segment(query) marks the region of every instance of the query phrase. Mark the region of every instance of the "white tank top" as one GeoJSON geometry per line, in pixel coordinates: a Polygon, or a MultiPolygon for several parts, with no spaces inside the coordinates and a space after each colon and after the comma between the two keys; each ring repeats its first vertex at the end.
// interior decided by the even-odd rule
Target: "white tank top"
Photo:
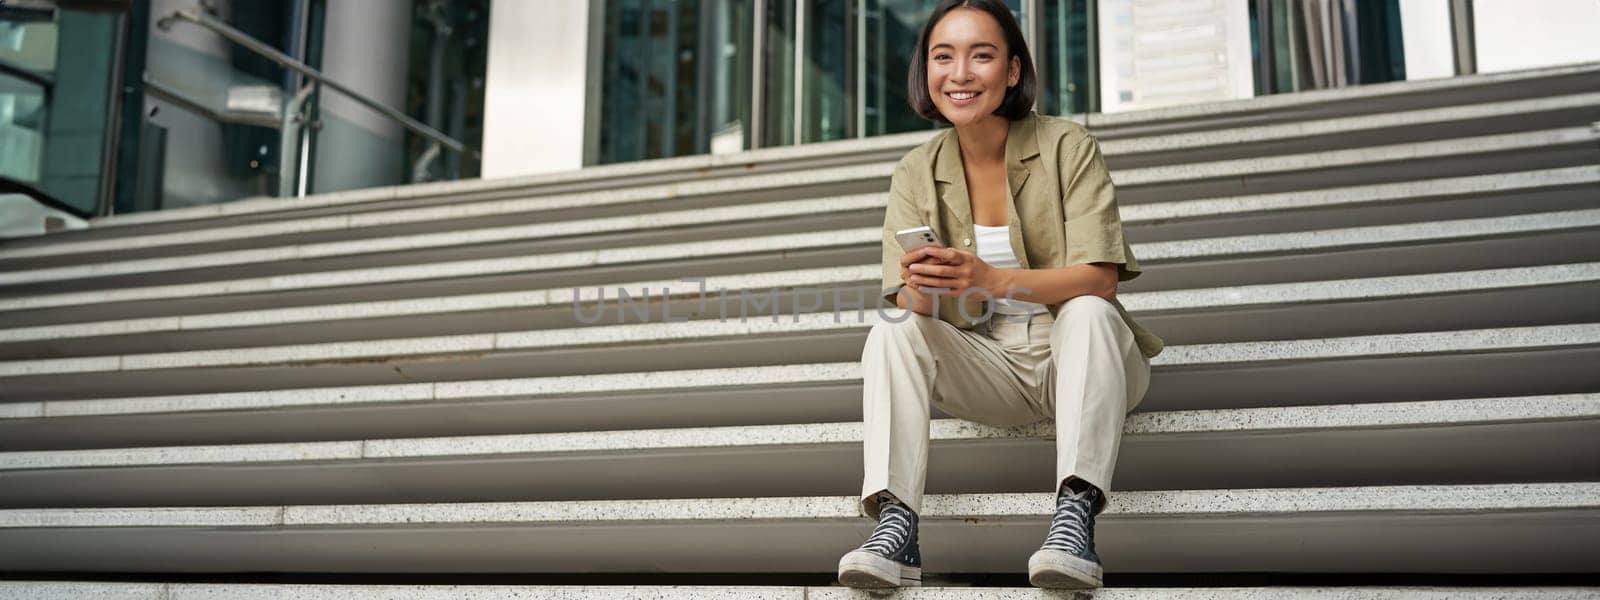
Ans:
{"type": "MultiPolygon", "coordinates": [[[[1010,242],[1009,226],[1000,226],[994,227],[974,224],[977,241],[977,253],[980,259],[996,268],[1021,268],[1020,262],[1016,258],[1010,242]]],[[[1042,304],[1018,300],[1008,300],[997,292],[990,292],[996,295],[994,309],[997,314],[1030,314],[1048,311],[1047,307],[1042,304]]]]}

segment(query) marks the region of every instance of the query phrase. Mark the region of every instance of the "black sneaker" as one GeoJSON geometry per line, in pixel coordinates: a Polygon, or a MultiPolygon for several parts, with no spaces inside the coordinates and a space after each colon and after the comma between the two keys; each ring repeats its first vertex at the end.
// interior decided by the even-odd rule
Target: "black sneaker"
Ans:
{"type": "Polygon", "coordinates": [[[1102,587],[1103,572],[1100,560],[1094,549],[1093,536],[1096,508],[1104,499],[1099,489],[1081,482],[1082,490],[1065,489],[1058,493],[1056,511],[1043,546],[1029,559],[1029,580],[1033,585],[1044,588],[1089,589],[1102,587]]]}
{"type": "Polygon", "coordinates": [[[878,524],[873,532],[859,548],[844,555],[839,562],[838,579],[842,585],[861,588],[914,587],[921,585],[921,560],[917,534],[917,515],[894,498],[885,498],[880,504],[880,515],[878,524]]]}

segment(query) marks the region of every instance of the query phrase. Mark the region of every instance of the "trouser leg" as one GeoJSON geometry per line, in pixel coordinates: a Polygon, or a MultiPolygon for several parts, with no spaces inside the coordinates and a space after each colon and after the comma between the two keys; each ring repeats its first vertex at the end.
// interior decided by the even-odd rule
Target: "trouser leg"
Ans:
{"type": "Polygon", "coordinates": [[[1057,465],[1054,491],[1071,477],[1077,477],[1109,492],[1126,415],[1140,402],[1148,387],[1150,371],[1148,359],[1140,352],[1133,335],[1111,303],[1099,297],[1086,295],[1071,299],[1061,308],[1050,333],[1053,367],[1047,383],[1054,391],[1054,413],[1057,435],[1057,465]]]}
{"type": "Polygon", "coordinates": [[[877,492],[887,490],[920,515],[928,461],[930,403],[937,403],[941,410],[957,417],[995,425],[1022,424],[1041,418],[1026,400],[1026,392],[1004,354],[990,339],[925,315],[912,313],[902,322],[879,321],[869,332],[862,354],[864,475],[860,506],[862,516],[877,518],[877,492]]]}

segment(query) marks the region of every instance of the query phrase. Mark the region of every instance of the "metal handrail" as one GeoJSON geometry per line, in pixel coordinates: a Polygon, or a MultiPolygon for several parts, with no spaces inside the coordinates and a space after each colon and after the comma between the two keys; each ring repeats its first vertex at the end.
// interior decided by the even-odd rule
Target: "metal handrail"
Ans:
{"type": "Polygon", "coordinates": [[[15,65],[0,59],[0,74],[10,75],[26,81],[42,88],[48,89],[53,88],[54,83],[52,78],[46,74],[40,73],[15,65]]]}
{"type": "Polygon", "coordinates": [[[452,150],[466,154],[475,159],[481,158],[480,152],[399,111],[361,94],[338,82],[328,78],[317,70],[300,62],[272,47],[224,23],[193,9],[181,9],[157,21],[157,26],[163,30],[169,30],[175,19],[186,20],[211,30],[242,47],[320,83],[400,123],[410,130],[452,150]]]}

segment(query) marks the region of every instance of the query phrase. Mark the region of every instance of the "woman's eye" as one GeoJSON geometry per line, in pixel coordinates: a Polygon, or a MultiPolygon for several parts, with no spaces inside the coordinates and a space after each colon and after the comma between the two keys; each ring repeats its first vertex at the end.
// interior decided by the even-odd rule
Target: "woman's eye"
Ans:
{"type": "Polygon", "coordinates": [[[937,54],[934,56],[934,60],[945,60],[949,59],[949,55],[945,54],[937,54]]]}

